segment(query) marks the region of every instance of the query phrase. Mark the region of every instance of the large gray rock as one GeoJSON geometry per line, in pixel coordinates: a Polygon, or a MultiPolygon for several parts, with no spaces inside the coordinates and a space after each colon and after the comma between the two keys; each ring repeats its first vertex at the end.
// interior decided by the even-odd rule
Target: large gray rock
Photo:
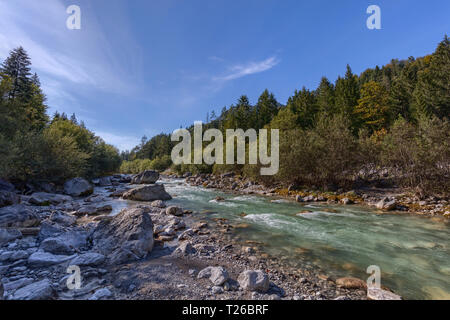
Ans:
{"type": "Polygon", "coordinates": [[[155,185],[150,185],[138,187],[133,189],[129,190],[123,194],[123,198],[125,199],[139,201],[144,201],[167,200],[171,200],[172,198],[165,190],[164,186],[160,184],[153,184],[155,185]]]}
{"type": "Polygon", "coordinates": [[[0,228],[22,228],[33,227],[39,225],[41,219],[39,215],[30,208],[20,204],[18,205],[9,206],[0,208],[0,228]]]}
{"type": "Polygon", "coordinates": [[[79,209],[75,212],[75,215],[79,217],[82,216],[89,215],[93,215],[105,213],[108,213],[112,211],[112,206],[108,204],[98,204],[96,205],[92,205],[84,206],[79,209]]]}
{"type": "Polygon", "coordinates": [[[18,230],[13,228],[0,228],[0,246],[1,246],[7,243],[15,240],[22,237],[22,233],[18,230]]]}
{"type": "Polygon", "coordinates": [[[137,260],[145,257],[153,248],[154,243],[153,228],[153,224],[150,215],[141,208],[131,208],[123,210],[119,214],[108,220],[101,221],[91,235],[91,239],[95,250],[108,257],[111,263],[123,263],[132,260],[137,260]]]}
{"type": "Polygon", "coordinates": [[[107,258],[103,255],[98,253],[91,252],[87,252],[89,253],[82,254],[73,259],[70,263],[71,265],[84,266],[97,266],[103,264],[107,258]]]}
{"type": "Polygon", "coordinates": [[[59,255],[55,255],[50,253],[39,251],[38,251],[34,253],[28,258],[28,265],[35,268],[40,268],[60,264],[69,260],[73,258],[74,256],[59,255]]]}
{"type": "Polygon", "coordinates": [[[3,207],[16,204],[20,202],[20,198],[16,193],[4,190],[0,190],[0,208],[3,207]]]}
{"type": "Polygon", "coordinates": [[[33,193],[28,201],[30,203],[35,205],[42,206],[56,205],[62,203],[69,202],[73,200],[71,196],[41,192],[36,192],[38,193],[33,193]]]}
{"type": "Polygon", "coordinates": [[[132,178],[132,184],[154,184],[159,178],[159,174],[157,171],[149,170],[136,175],[132,178]]]}
{"type": "Polygon", "coordinates": [[[30,284],[34,282],[34,279],[32,278],[25,277],[14,281],[8,282],[4,284],[4,289],[7,293],[8,292],[14,291],[30,284]]]}
{"type": "Polygon", "coordinates": [[[228,272],[222,267],[213,267],[211,266],[204,269],[199,272],[197,277],[198,279],[207,278],[216,286],[219,286],[225,283],[229,278],[228,272]]]}
{"type": "Polygon", "coordinates": [[[47,238],[41,243],[40,248],[41,250],[57,255],[71,255],[75,253],[74,249],[65,242],[63,238],[47,238]]]}
{"type": "Polygon", "coordinates": [[[16,300],[51,300],[54,296],[54,290],[49,280],[45,278],[44,280],[30,284],[17,290],[14,294],[13,299],[16,300]]]}
{"type": "Polygon", "coordinates": [[[107,288],[103,288],[98,290],[87,300],[104,300],[112,297],[113,295],[111,291],[107,288]]]}
{"type": "Polygon", "coordinates": [[[89,195],[93,193],[93,187],[87,180],[77,177],[79,178],[75,178],[68,181],[64,184],[64,192],[69,195],[77,197],[89,195]]]}
{"type": "Polygon", "coordinates": [[[268,276],[263,271],[259,270],[246,270],[239,275],[238,280],[239,284],[244,290],[264,293],[268,291],[270,284],[268,276]]]}
{"type": "Polygon", "coordinates": [[[57,211],[56,211],[52,213],[49,218],[50,221],[66,227],[73,225],[76,221],[77,220],[76,217],[69,215],[63,212],[57,211]]]}

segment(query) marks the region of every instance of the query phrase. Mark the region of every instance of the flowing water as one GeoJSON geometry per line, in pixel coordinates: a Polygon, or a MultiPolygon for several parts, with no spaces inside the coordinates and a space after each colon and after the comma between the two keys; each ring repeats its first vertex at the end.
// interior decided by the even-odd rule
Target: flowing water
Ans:
{"type": "MultiPolygon", "coordinates": [[[[202,219],[222,217],[228,219],[234,226],[239,224],[244,227],[233,229],[234,236],[244,241],[251,240],[260,244],[262,250],[268,254],[282,258],[285,263],[302,268],[318,268],[328,275],[336,277],[353,276],[366,280],[370,275],[365,272],[369,266],[376,265],[381,269],[381,285],[386,286],[407,299],[450,299],[450,235],[448,222],[404,214],[379,214],[367,207],[318,204],[301,204],[291,201],[253,195],[240,195],[186,185],[183,180],[164,180],[166,190],[175,198],[168,203],[198,212],[202,219]],[[227,200],[219,203],[214,200],[218,195],[227,200]],[[215,213],[201,214],[202,210],[215,213]]],[[[127,201],[116,202],[116,210],[126,206],[127,201]]]]}

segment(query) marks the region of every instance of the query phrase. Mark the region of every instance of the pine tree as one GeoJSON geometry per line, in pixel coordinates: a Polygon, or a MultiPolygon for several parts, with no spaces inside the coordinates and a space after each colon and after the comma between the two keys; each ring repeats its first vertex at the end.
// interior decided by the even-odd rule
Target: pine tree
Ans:
{"type": "Polygon", "coordinates": [[[318,111],[324,115],[331,115],[336,112],[335,103],[335,97],[334,86],[329,81],[326,77],[323,77],[317,90],[316,89],[317,103],[318,111]]]}
{"type": "Polygon", "coordinates": [[[423,70],[418,73],[418,82],[413,95],[415,108],[419,116],[421,114],[429,116],[433,115],[433,114],[440,118],[449,117],[450,113],[450,42],[447,36],[445,36],[444,40],[439,44],[437,50],[431,57],[430,63],[429,67],[423,70]]]}
{"type": "Polygon", "coordinates": [[[26,51],[21,47],[11,50],[9,57],[5,61],[2,66],[2,73],[8,76],[12,79],[13,85],[11,90],[9,94],[9,99],[14,99],[18,96],[26,96],[30,89],[30,86],[32,82],[30,70],[31,62],[29,57],[26,51]]]}
{"type": "Polygon", "coordinates": [[[354,116],[354,109],[358,104],[359,94],[360,96],[359,88],[358,79],[356,75],[354,75],[349,65],[347,65],[347,69],[346,73],[345,78],[339,77],[336,83],[335,97],[336,97],[335,101],[337,112],[344,115],[346,117],[351,120],[351,125],[355,130],[357,125],[354,116]]]}
{"type": "Polygon", "coordinates": [[[269,124],[273,117],[277,114],[278,110],[278,103],[273,94],[266,89],[261,95],[258,100],[258,102],[254,110],[255,115],[253,117],[255,120],[255,125],[256,125],[255,129],[262,129],[265,125],[269,124]]]}

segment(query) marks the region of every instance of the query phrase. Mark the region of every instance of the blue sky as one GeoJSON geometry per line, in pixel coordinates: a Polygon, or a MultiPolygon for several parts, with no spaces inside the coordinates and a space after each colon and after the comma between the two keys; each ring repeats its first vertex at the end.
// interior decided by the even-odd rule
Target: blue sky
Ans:
{"type": "Polygon", "coordinates": [[[59,111],[77,115],[91,129],[106,140],[123,150],[135,146],[143,134],[150,136],[192,124],[196,120],[205,120],[207,111],[215,110],[218,114],[223,106],[228,106],[246,93],[253,104],[266,87],[273,92],[280,102],[284,103],[295,90],[304,86],[314,89],[323,75],[333,80],[344,73],[347,62],[357,74],[369,67],[386,64],[393,58],[406,58],[431,53],[450,29],[450,0],[417,1],[403,0],[372,1],[358,0],[329,1],[321,0],[193,0],[187,1],[165,0],[0,0],[0,60],[4,59],[12,48],[21,45],[30,53],[34,70],[40,75],[43,88],[48,98],[49,112],[59,111]],[[382,17],[382,30],[370,30],[366,28],[367,7],[373,4],[380,6],[382,17]],[[81,30],[66,29],[66,8],[73,3],[81,7],[81,30]]]}

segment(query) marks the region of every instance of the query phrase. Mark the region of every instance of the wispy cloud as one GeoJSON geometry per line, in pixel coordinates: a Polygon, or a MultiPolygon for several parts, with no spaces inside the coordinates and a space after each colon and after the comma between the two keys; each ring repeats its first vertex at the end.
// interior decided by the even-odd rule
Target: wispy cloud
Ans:
{"type": "Polygon", "coordinates": [[[256,62],[251,62],[244,65],[237,65],[230,67],[230,72],[223,76],[212,78],[216,81],[228,81],[244,77],[250,75],[263,72],[271,69],[277,65],[280,61],[276,56],[272,56],[262,61],[256,62]]]}

